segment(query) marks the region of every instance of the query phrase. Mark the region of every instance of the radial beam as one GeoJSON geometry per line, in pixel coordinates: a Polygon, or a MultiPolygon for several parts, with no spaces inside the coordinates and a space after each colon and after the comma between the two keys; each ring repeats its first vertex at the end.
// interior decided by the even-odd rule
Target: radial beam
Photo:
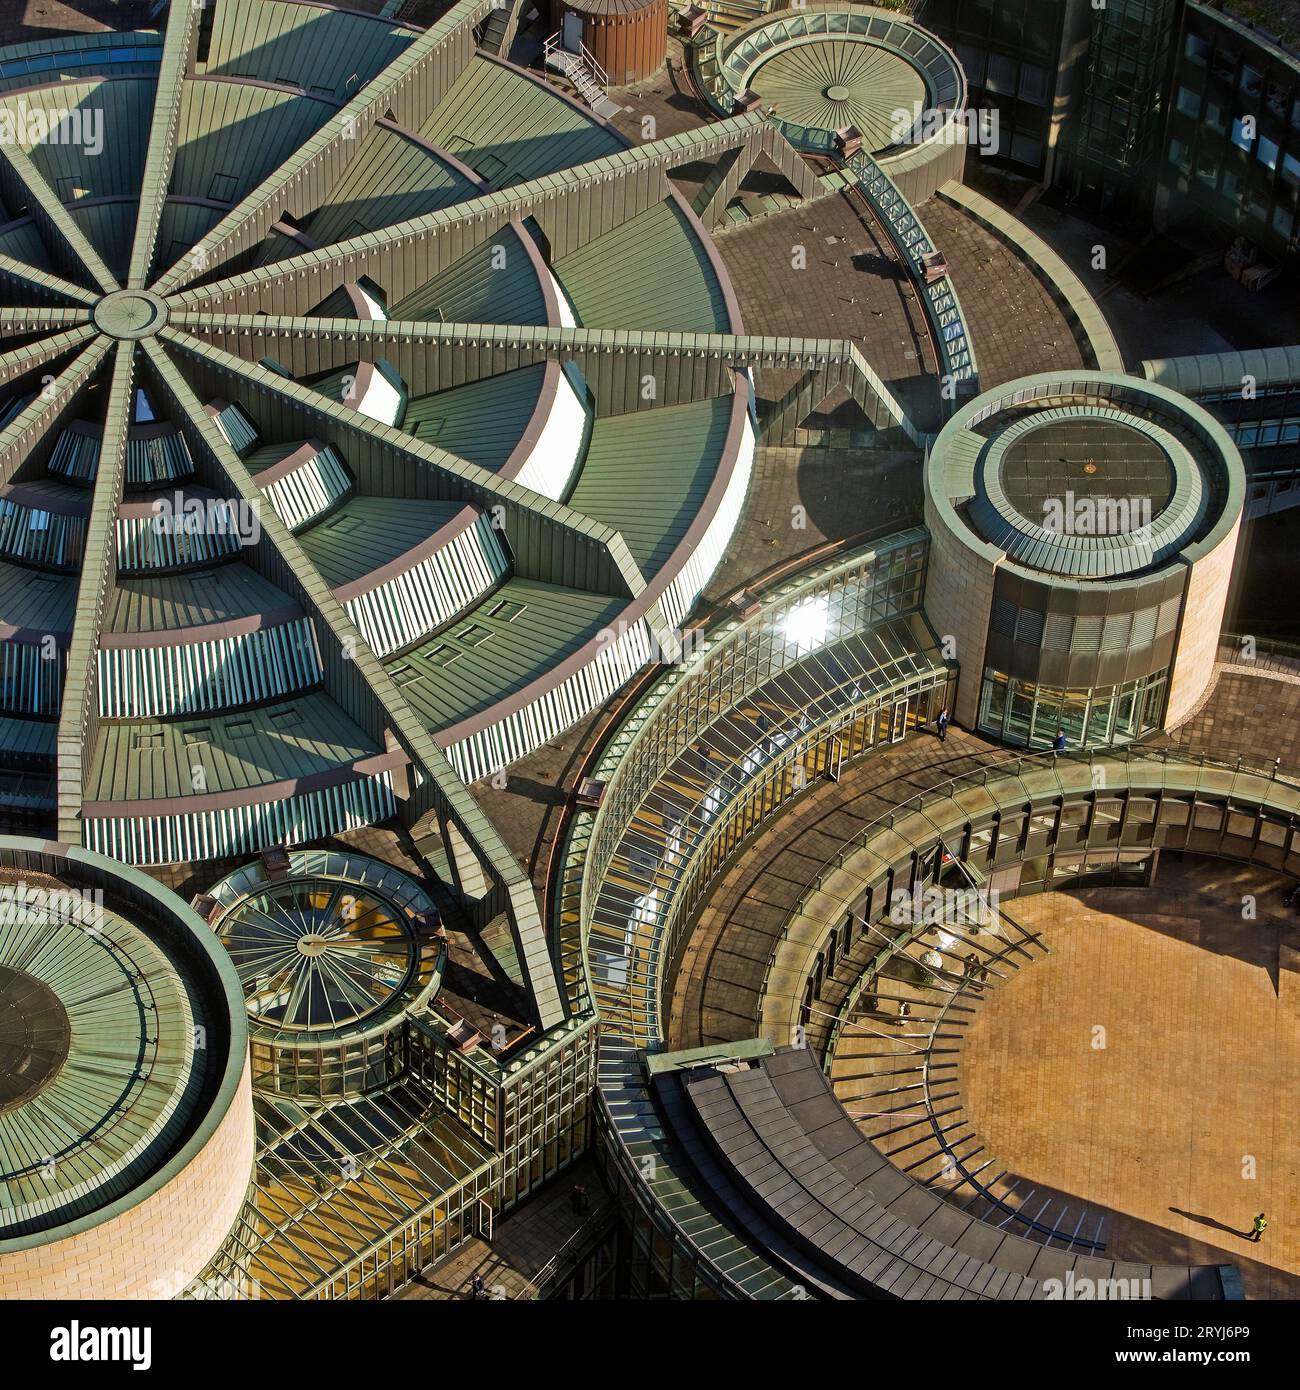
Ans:
{"type": "Polygon", "coordinates": [[[101,293],[108,294],[119,288],[107,266],[26,153],[12,142],[0,142],[0,188],[9,207],[26,207],[44,238],[51,256],[66,273],[74,276],[79,273],[88,276],[101,293]]]}
{"type": "Polygon", "coordinates": [[[760,369],[832,372],[836,382],[842,379],[879,428],[901,427],[918,446],[923,438],[903,407],[850,340],[840,339],[505,325],[227,315],[184,311],[174,314],[171,322],[219,348],[251,351],[274,358],[295,373],[325,371],[368,354],[383,354],[416,395],[553,359],[577,363],[604,408],[615,413],[637,409],[646,379],[655,381],[657,404],[672,404],[719,394],[730,388],[733,370],[760,369]]]}
{"type": "Polygon", "coordinates": [[[173,168],[184,81],[196,51],[202,5],[179,1],[170,5],[155,93],[148,146],[126,285],[132,288],[144,288],[150,271],[159,227],[173,168]]]}
{"type": "Polygon", "coordinates": [[[181,417],[242,501],[260,517],[264,539],[286,569],[286,582],[323,630],[327,687],[360,725],[371,723],[358,706],[358,697],[372,701],[400,745],[432,782],[417,796],[435,806],[440,817],[453,823],[483,861],[492,885],[488,906],[507,913],[526,970],[541,1025],[547,1028],[563,1020],[563,1008],[546,945],[546,936],[536,897],[527,877],[425,727],[406,702],[382,663],[378,660],[301,545],[267,503],[261,490],[204,408],[201,400],[155,339],[142,343],[154,373],[181,417]]]}
{"type": "Polygon", "coordinates": [[[538,581],[622,597],[637,597],[646,583],[621,533],[483,468],[329,399],[323,394],[240,357],[209,346],[169,327],[160,336],[174,349],[187,355],[193,363],[239,385],[247,398],[313,421],[320,432],[333,436],[345,449],[360,448],[397,466],[387,471],[399,475],[418,470],[426,475],[437,498],[475,503],[494,518],[509,542],[516,573],[538,581]]]}
{"type": "Polygon", "coordinates": [[[93,325],[85,324],[24,345],[7,349],[0,361],[0,387],[29,374],[43,365],[54,362],[62,356],[83,346],[97,335],[93,325]]]}
{"type": "Polygon", "coordinates": [[[0,278],[31,293],[42,299],[61,298],[90,308],[97,301],[97,295],[69,281],[9,256],[0,254],[0,278]]]}
{"type": "Polygon", "coordinates": [[[399,301],[515,219],[537,218],[548,235],[552,261],[563,258],[661,202],[667,192],[666,173],[679,165],[715,157],[736,146],[764,140],[767,128],[763,116],[752,113],[632,148],[466,200],[372,232],[174,295],[174,307],[208,307],[216,311],[298,313],[320,302],[342,284],[368,276],[383,286],[391,304],[399,301]]]}
{"type": "Polygon", "coordinates": [[[85,309],[61,308],[39,308],[23,306],[0,306],[0,336],[11,337],[34,333],[46,333],[66,330],[91,323],[89,311],[85,309]]]}
{"type": "Polygon", "coordinates": [[[88,522],[57,737],[57,787],[59,839],[65,844],[82,844],[81,814],[99,725],[97,677],[98,642],[116,575],[116,519],[123,495],[128,432],[132,416],[134,355],[131,344],[120,344],[116,349],[108,395],[91,510],[88,522]]]}
{"type": "Polygon", "coordinates": [[[328,122],[249,193],[183,257],[161,275],[153,287],[158,293],[172,294],[207,266],[217,265],[257,245],[286,211],[303,219],[320,206],[370,130],[391,109],[403,123],[418,124],[433,111],[474,54],[473,28],[492,10],[495,0],[458,0],[449,11],[419,36],[336,113],[328,122]]]}

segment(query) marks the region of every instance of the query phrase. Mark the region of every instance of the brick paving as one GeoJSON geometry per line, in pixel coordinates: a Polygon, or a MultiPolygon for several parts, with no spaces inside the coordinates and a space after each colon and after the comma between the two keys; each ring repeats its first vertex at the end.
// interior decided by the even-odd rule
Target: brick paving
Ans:
{"type": "Polygon", "coordinates": [[[987,389],[1030,373],[1082,367],[1084,361],[1071,327],[1034,272],[1017,257],[1013,251],[959,209],[937,197],[924,204],[921,214],[931,238],[946,256],[976,350],[981,388],[987,389]]]}
{"type": "Polygon", "coordinates": [[[1162,740],[1176,747],[1226,760],[1239,757],[1264,767],[1281,757],[1283,769],[1300,769],[1300,677],[1220,665],[1216,669],[1215,682],[1209,694],[1183,724],[1162,740]]]}
{"type": "Polygon", "coordinates": [[[0,45],[29,43],[48,38],[65,37],[74,34],[98,33],[108,30],[122,31],[139,27],[157,27],[156,22],[150,26],[148,0],[64,0],[8,0],[0,9],[0,45]]]}
{"type": "Polygon", "coordinates": [[[1279,879],[1207,861],[1192,861],[1188,869],[1167,858],[1153,890],[1107,888],[1042,895],[1015,903],[1017,921],[1041,935],[1052,952],[989,992],[965,1034],[961,1052],[961,1096],[967,1115],[997,1164],[1036,1189],[1031,1205],[1055,1192],[1071,1205],[1088,1204],[1087,1231],[1104,1215],[1103,1239],[1111,1257],[1169,1263],[1234,1263],[1242,1270],[1248,1297],[1300,1297],[1300,1184],[1293,1101],[1300,1075],[1300,987],[1280,960],[1300,946],[1300,922],[1280,907],[1279,879]],[[1272,1223],[1261,1245],[1254,1246],[1242,1235],[1260,1209],[1272,1223]],[[1258,921],[1242,921],[1241,893],[1257,893],[1258,921]]]}

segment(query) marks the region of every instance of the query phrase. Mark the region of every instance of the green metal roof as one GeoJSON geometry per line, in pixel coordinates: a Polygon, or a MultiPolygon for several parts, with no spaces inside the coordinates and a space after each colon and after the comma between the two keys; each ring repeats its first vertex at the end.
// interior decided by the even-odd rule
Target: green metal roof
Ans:
{"type": "Polygon", "coordinates": [[[500,469],[520,442],[541,398],[545,366],[539,365],[489,377],[409,401],[401,427],[421,439],[488,468],[500,469]]]}
{"type": "Polygon", "coordinates": [[[724,332],[732,327],[724,295],[714,265],[683,211],[673,202],[660,203],[556,263],[555,270],[585,328],[617,328],[634,324],[643,331],[724,332]]]}
{"type": "Polygon", "coordinates": [[[216,791],[231,791],[330,772],[382,751],[382,746],[363,732],[326,694],[311,694],[259,710],[256,715],[246,712],[195,717],[168,723],[101,724],[91,763],[87,800],[101,802],[201,797],[216,791]]]}
{"type": "Polygon", "coordinates": [[[462,504],[380,497],[354,497],[324,520],[312,527],[300,538],[304,550],[330,585],[339,587],[364,577],[422,543],[464,510],[462,504]]]}
{"type": "Polygon", "coordinates": [[[420,127],[419,134],[466,163],[493,188],[502,188],[622,150],[622,139],[578,105],[557,100],[552,91],[530,80],[525,74],[478,56],[470,62],[436,112],[420,127]]]}
{"type": "Polygon", "coordinates": [[[416,648],[391,659],[386,667],[406,701],[432,731],[441,729],[491,706],[494,701],[517,691],[541,677],[616,621],[623,606],[616,599],[514,577],[496,590],[470,617],[445,629],[416,648]]]}
{"type": "Polygon", "coordinates": [[[583,472],[570,498],[570,505],[587,514],[619,526],[641,569],[650,577],[662,567],[697,515],[715,476],[715,464],[732,420],[734,400],[730,395],[698,402],[600,419],[594,423],[583,472]]]}

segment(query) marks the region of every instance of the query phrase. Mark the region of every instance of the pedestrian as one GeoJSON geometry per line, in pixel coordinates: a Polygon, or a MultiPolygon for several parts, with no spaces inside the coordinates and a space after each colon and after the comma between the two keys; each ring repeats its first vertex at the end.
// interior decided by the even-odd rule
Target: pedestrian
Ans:
{"type": "Polygon", "coordinates": [[[483,1278],[480,1274],[476,1273],[472,1276],[471,1283],[471,1295],[472,1299],[477,1300],[481,1298],[485,1292],[486,1288],[485,1282],[483,1278]]]}
{"type": "Polygon", "coordinates": [[[946,741],[946,734],[950,721],[950,717],[948,708],[944,707],[937,718],[936,723],[939,741],[942,743],[946,741]]]}
{"type": "Polygon", "coordinates": [[[1250,1238],[1252,1241],[1258,1243],[1261,1239],[1264,1232],[1267,1228],[1268,1224],[1263,1211],[1254,1218],[1252,1225],[1252,1232],[1250,1238]]]}
{"type": "Polygon", "coordinates": [[[964,978],[973,978],[977,972],[978,966],[978,958],[975,952],[971,951],[965,958],[964,963],[965,968],[964,973],[964,978]]]}
{"type": "Polygon", "coordinates": [[[581,1184],[575,1183],[571,1188],[570,1198],[571,1200],[571,1210],[576,1214],[581,1214],[584,1191],[581,1184]]]}
{"type": "Polygon", "coordinates": [[[910,1004],[907,1000],[902,1000],[899,1005],[898,1016],[899,1021],[903,1022],[907,1020],[910,1014],[910,1004]]]}
{"type": "Polygon", "coordinates": [[[1052,746],[1054,753],[1063,753],[1066,749],[1066,736],[1063,727],[1058,727],[1052,746]]]}

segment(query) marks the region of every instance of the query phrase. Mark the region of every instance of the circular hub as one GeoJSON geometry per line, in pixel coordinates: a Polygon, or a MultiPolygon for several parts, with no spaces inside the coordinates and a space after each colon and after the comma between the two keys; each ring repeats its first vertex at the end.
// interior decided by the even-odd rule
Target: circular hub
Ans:
{"type": "Polygon", "coordinates": [[[57,1076],[68,1055],[70,1035],[68,1015],[59,999],[47,985],[34,977],[8,967],[0,966],[0,1112],[16,1108],[44,1090],[57,1076]]]}
{"type": "Polygon", "coordinates": [[[824,93],[827,99],[836,102],[842,102],[848,100],[851,94],[848,87],[841,85],[833,85],[826,88],[824,93]]]}
{"type": "Polygon", "coordinates": [[[160,296],[142,290],[126,290],[112,293],[100,300],[93,310],[93,319],[99,330],[114,338],[125,340],[137,340],[155,335],[166,323],[168,314],[165,302],[160,296]]]}

